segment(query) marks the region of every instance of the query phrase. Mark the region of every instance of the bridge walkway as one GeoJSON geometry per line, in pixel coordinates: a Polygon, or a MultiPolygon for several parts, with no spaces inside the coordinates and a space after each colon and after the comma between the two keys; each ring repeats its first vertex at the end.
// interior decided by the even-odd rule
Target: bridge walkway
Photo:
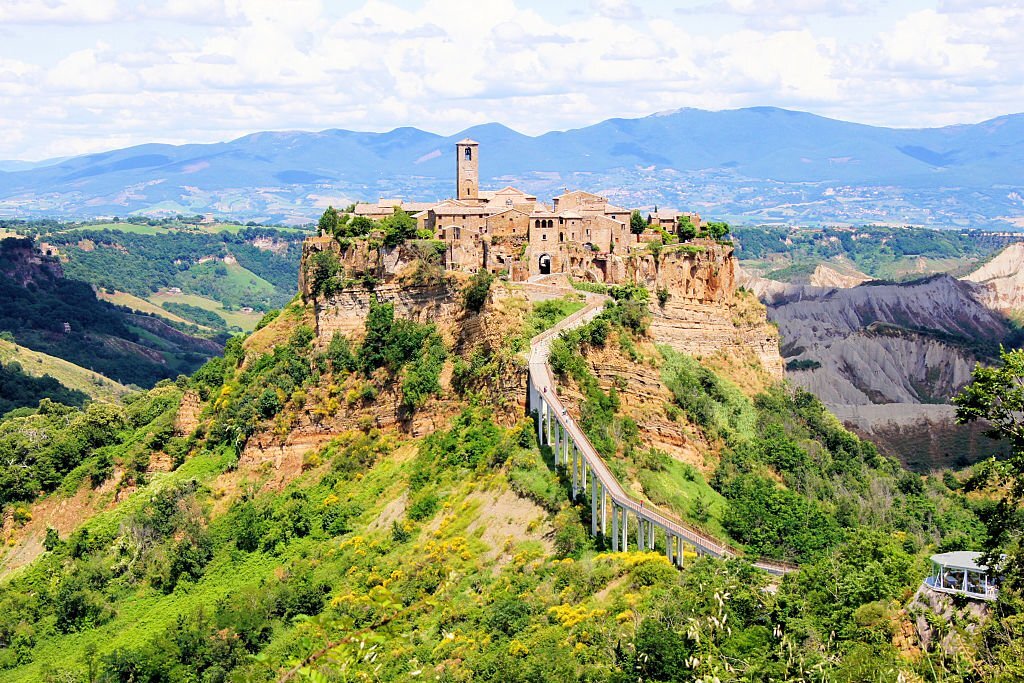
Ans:
{"type": "MultiPolygon", "coordinates": [[[[698,553],[720,558],[741,557],[741,551],[688,524],[675,516],[634,498],[627,493],[582,430],[570,416],[558,397],[554,377],[548,362],[551,343],[563,332],[586,324],[600,313],[609,297],[598,294],[589,294],[584,307],[531,340],[529,358],[528,409],[537,413],[538,438],[542,444],[551,446],[555,453],[556,466],[564,466],[571,473],[573,498],[589,493],[591,505],[591,533],[596,536],[599,532],[611,541],[613,551],[629,550],[629,517],[635,520],[636,545],[641,551],[655,548],[655,530],[664,535],[667,558],[677,566],[683,566],[684,545],[689,543],[698,553]],[[611,535],[608,522],[609,512],[611,517],[611,535]]],[[[776,576],[795,570],[794,565],[758,558],[753,565],[776,576]]]]}

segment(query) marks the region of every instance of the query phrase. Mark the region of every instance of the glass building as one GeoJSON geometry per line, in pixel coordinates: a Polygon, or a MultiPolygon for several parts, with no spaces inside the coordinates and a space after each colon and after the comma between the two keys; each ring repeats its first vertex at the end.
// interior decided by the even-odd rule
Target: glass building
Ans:
{"type": "Polygon", "coordinates": [[[982,553],[969,551],[956,551],[933,555],[931,559],[933,568],[930,576],[925,579],[925,585],[935,591],[965,596],[971,598],[985,600],[995,600],[998,593],[999,582],[997,573],[979,563],[982,553]]]}

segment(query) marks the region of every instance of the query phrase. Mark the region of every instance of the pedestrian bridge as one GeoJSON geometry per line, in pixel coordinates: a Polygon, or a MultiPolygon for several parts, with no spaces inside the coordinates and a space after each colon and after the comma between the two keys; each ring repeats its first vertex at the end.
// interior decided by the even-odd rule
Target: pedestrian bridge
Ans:
{"type": "MultiPolygon", "coordinates": [[[[721,558],[742,557],[742,552],[684,522],[675,516],[629,496],[578,425],[571,418],[558,397],[553,374],[548,363],[551,342],[564,331],[584,325],[599,314],[608,298],[602,295],[590,294],[584,308],[532,339],[529,360],[528,410],[537,416],[536,424],[540,443],[551,447],[555,455],[555,467],[564,467],[571,480],[573,501],[589,499],[591,510],[591,535],[610,539],[612,551],[628,551],[630,546],[630,536],[635,532],[635,544],[638,550],[654,550],[656,537],[663,537],[667,559],[678,567],[683,567],[685,545],[691,546],[698,554],[721,558]]],[[[761,559],[752,564],[769,573],[780,575],[793,571],[797,567],[784,563],[761,559]]]]}

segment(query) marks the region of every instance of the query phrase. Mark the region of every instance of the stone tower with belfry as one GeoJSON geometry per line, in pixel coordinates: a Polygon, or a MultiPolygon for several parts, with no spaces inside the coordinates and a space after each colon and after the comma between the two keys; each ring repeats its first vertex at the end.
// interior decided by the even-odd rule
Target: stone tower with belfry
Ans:
{"type": "Polygon", "coordinates": [[[457,191],[456,195],[459,200],[474,201],[479,201],[479,143],[468,138],[456,143],[457,161],[457,191]]]}

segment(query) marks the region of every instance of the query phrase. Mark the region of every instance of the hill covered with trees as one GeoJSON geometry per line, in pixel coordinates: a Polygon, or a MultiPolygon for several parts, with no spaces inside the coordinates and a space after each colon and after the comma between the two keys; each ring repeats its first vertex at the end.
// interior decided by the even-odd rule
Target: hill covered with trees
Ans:
{"type": "MultiPolygon", "coordinates": [[[[718,531],[746,550],[800,561],[800,569],[779,581],[738,560],[726,562],[686,554],[684,570],[673,569],[658,546],[651,552],[609,553],[606,539],[589,537],[590,504],[571,500],[571,473],[554,468],[551,449],[538,447],[534,423],[488,399],[528,338],[576,308],[555,300],[524,309],[501,285],[477,279],[465,285],[466,313],[477,331],[497,322],[505,332],[496,346],[456,343],[437,326],[397,318],[389,305],[376,305],[360,331],[314,344],[309,306],[293,303],[192,375],[133,396],[124,407],[63,408],[44,400],[36,413],[5,421],[0,438],[9,477],[21,477],[3,502],[18,521],[4,531],[16,549],[30,532],[45,536],[37,559],[0,583],[0,681],[401,680],[420,678],[509,681],[888,680],[940,671],[944,681],[1013,680],[1013,632],[982,631],[986,649],[917,651],[902,640],[909,602],[924,575],[929,551],[969,547],[979,540],[991,498],[965,495],[961,477],[913,475],[841,427],[812,396],[780,386],[741,390],[722,368],[650,344],[646,334],[648,294],[626,292],[596,320],[559,340],[551,361],[567,391],[580,395],[579,420],[621,481],[637,482],[644,498],[718,531]],[[662,410],[694,435],[715,465],[707,476],[648,445],[649,434],[615,388],[600,383],[593,371],[620,356],[650,370],[671,400],[662,410]],[[118,505],[95,508],[86,520],[47,529],[41,517],[50,499],[95,506],[116,490],[118,505]],[[312,448],[285,449],[286,440],[320,423],[336,425],[333,437],[312,448]],[[204,407],[184,431],[176,417],[187,393],[204,407]],[[377,426],[393,406],[408,422],[377,426]],[[49,445],[40,452],[25,446],[40,433],[49,445]]],[[[1009,590],[994,615],[1013,609],[1009,590]]]]}
{"type": "Polygon", "coordinates": [[[140,315],[100,300],[89,283],[64,277],[59,262],[40,253],[30,238],[6,238],[0,241],[0,299],[5,303],[0,308],[0,331],[19,344],[72,362],[123,383],[150,386],[160,379],[192,372],[220,348],[218,341],[191,337],[188,333],[199,330],[187,327],[180,330],[151,317],[140,315]]]}

